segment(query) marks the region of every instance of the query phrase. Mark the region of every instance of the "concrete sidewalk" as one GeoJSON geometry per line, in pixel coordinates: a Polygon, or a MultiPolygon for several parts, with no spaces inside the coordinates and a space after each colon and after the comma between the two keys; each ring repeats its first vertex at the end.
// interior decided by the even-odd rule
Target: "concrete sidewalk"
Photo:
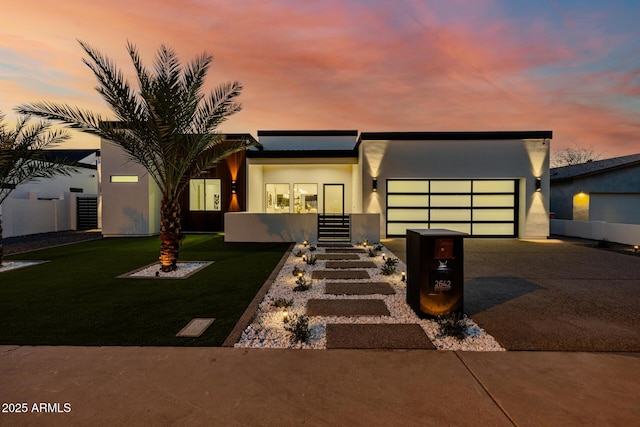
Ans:
{"type": "Polygon", "coordinates": [[[0,403],[27,403],[28,413],[0,413],[0,425],[205,425],[209,426],[256,425],[443,426],[529,426],[635,425],[640,417],[640,354],[541,352],[465,353],[412,350],[392,351],[344,350],[255,350],[227,348],[79,347],[26,347],[0,346],[0,403]],[[41,404],[60,413],[33,413],[41,404]]]}

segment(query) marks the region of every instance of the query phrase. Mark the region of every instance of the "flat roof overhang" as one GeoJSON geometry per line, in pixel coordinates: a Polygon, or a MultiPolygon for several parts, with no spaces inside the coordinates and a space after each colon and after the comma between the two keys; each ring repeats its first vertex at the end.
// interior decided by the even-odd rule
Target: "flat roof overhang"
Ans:
{"type": "Polygon", "coordinates": [[[496,140],[539,139],[552,139],[552,131],[473,131],[469,132],[362,132],[358,141],[374,140],[378,141],[389,140],[418,141],[423,140],[496,140]]]}

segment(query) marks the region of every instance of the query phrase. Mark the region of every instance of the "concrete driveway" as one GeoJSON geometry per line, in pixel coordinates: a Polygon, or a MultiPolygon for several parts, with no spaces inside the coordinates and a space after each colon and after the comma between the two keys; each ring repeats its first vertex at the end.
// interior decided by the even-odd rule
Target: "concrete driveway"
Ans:
{"type": "MultiPolygon", "coordinates": [[[[464,304],[465,312],[480,326],[493,336],[508,350],[589,351],[640,351],[640,258],[593,248],[573,242],[557,240],[525,241],[513,239],[465,239],[465,281],[464,304]]],[[[405,239],[386,239],[382,242],[402,260],[406,261],[405,239]]]]}

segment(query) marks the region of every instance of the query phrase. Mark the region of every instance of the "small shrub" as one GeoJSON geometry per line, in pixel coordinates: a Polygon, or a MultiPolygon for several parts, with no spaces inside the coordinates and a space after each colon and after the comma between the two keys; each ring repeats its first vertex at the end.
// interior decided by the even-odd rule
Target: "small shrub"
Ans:
{"type": "Polygon", "coordinates": [[[375,248],[371,247],[368,250],[368,256],[371,257],[376,257],[378,255],[378,251],[375,248]]]}
{"type": "Polygon", "coordinates": [[[285,326],[286,331],[290,332],[291,336],[290,338],[292,343],[303,342],[308,344],[310,339],[311,333],[309,327],[309,318],[305,315],[292,315],[290,319],[285,326]]]}
{"type": "Polygon", "coordinates": [[[311,280],[308,284],[306,279],[303,275],[296,280],[296,284],[297,284],[293,289],[294,292],[300,292],[309,290],[312,286],[312,282],[311,280]]]}
{"type": "Polygon", "coordinates": [[[293,300],[289,299],[281,298],[273,299],[272,297],[271,305],[272,307],[277,308],[288,308],[293,306],[293,300]]]}
{"type": "Polygon", "coordinates": [[[378,244],[375,245],[375,250],[379,252],[380,251],[382,251],[383,247],[382,245],[378,243],[378,244]]]}
{"type": "Polygon", "coordinates": [[[602,248],[607,249],[612,247],[613,246],[611,242],[605,239],[603,239],[599,241],[598,242],[596,245],[597,248],[602,248]]]}
{"type": "Polygon", "coordinates": [[[314,252],[312,251],[316,251],[317,247],[315,245],[311,245],[310,247],[309,245],[309,251],[314,252]]]}
{"type": "Polygon", "coordinates": [[[439,316],[435,319],[438,325],[441,337],[449,336],[461,341],[467,336],[468,326],[463,315],[459,313],[454,313],[446,315],[439,316]]]}
{"type": "Polygon", "coordinates": [[[308,254],[306,258],[306,263],[309,265],[315,265],[317,260],[317,257],[313,254],[308,254]]]}
{"type": "Polygon", "coordinates": [[[296,277],[301,273],[304,275],[304,270],[300,269],[296,266],[295,265],[292,271],[292,275],[296,277]]]}
{"type": "Polygon", "coordinates": [[[396,273],[396,265],[398,264],[399,260],[396,258],[387,258],[384,263],[381,267],[382,273],[384,275],[391,275],[396,273]]]}
{"type": "Polygon", "coordinates": [[[293,250],[293,255],[297,257],[301,257],[303,256],[303,252],[299,250],[295,250],[294,252],[293,250]]]}

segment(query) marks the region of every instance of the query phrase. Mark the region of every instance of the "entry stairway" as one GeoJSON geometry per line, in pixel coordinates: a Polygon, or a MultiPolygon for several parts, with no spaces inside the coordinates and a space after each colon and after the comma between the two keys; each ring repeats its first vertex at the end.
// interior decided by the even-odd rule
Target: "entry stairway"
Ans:
{"type": "Polygon", "coordinates": [[[350,242],[350,215],[330,214],[318,214],[318,241],[329,242],[350,242]]]}

